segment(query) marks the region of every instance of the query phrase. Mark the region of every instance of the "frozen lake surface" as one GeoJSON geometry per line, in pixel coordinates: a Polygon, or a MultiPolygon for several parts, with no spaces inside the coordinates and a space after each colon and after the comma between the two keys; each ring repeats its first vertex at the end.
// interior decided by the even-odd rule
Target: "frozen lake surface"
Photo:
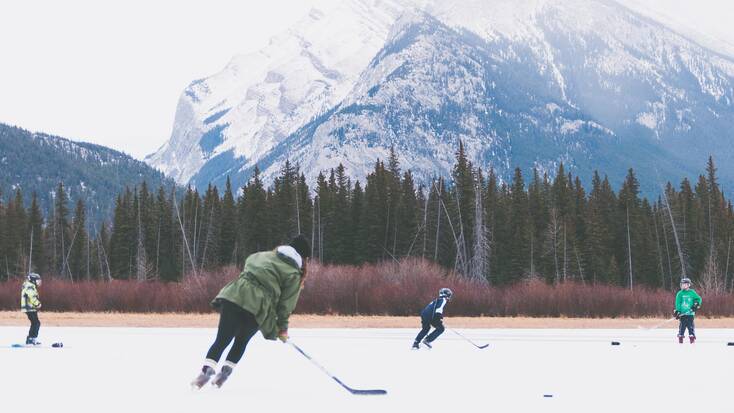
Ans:
{"type": "Polygon", "coordinates": [[[700,328],[696,345],[678,345],[673,328],[653,330],[552,330],[462,329],[458,331],[480,344],[490,343],[489,348],[480,351],[449,330],[435,343],[433,350],[410,351],[411,342],[418,329],[291,329],[291,339],[344,382],[353,388],[380,388],[388,390],[387,396],[354,396],[345,391],[291,347],[256,336],[232,376],[221,390],[208,385],[200,391],[192,391],[188,385],[200,368],[206,352],[215,335],[215,329],[41,327],[41,342],[64,341],[65,348],[6,348],[24,339],[27,328],[0,327],[0,410],[7,412],[124,412],[246,412],[250,411],[333,412],[416,412],[437,411],[504,412],[734,412],[734,391],[730,385],[734,371],[734,347],[726,344],[734,339],[734,330],[700,328]]]}

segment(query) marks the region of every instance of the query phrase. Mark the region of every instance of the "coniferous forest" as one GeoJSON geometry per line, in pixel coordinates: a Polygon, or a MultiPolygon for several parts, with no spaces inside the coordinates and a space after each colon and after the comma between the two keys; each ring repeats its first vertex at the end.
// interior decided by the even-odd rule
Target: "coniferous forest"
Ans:
{"type": "Polygon", "coordinates": [[[436,178],[428,185],[417,185],[410,171],[402,171],[394,151],[386,161],[377,160],[365,183],[351,180],[343,167],[320,174],[314,188],[309,186],[297,166],[287,162],[270,187],[265,185],[257,171],[243,188],[210,186],[203,194],[189,187],[183,194],[176,187],[149,188],[145,182],[118,195],[110,221],[93,225],[88,219],[84,199],[71,203],[61,182],[56,189],[52,211],[41,211],[36,194],[24,194],[20,189],[0,195],[0,281],[17,278],[30,270],[65,280],[145,280],[178,281],[191,274],[207,273],[229,265],[241,266],[248,254],[273,247],[302,232],[312,239],[312,258],[322,263],[356,265],[421,257],[469,279],[500,287],[532,278],[554,284],[570,281],[625,287],[677,289],[679,277],[689,276],[701,287],[713,292],[732,292],[734,212],[717,181],[716,168],[711,158],[696,182],[667,183],[656,199],[642,198],[634,171],[630,169],[623,184],[615,190],[601,172],[594,174],[590,187],[584,188],[579,177],[567,173],[561,163],[551,179],[547,173],[516,169],[511,182],[503,182],[490,170],[481,170],[468,161],[462,145],[457,152],[451,180],[436,178]]]}

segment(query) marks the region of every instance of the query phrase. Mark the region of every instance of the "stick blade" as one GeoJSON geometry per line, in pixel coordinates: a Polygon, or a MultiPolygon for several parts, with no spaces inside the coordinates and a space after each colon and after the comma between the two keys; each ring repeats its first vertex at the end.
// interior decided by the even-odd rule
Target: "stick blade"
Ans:
{"type": "Polygon", "coordinates": [[[374,389],[364,390],[348,388],[347,389],[351,394],[358,395],[386,395],[387,391],[386,390],[378,389],[374,389]]]}
{"type": "Polygon", "coordinates": [[[484,349],[490,346],[488,345],[490,344],[486,344],[481,346],[476,346],[480,349],[484,349]]]}

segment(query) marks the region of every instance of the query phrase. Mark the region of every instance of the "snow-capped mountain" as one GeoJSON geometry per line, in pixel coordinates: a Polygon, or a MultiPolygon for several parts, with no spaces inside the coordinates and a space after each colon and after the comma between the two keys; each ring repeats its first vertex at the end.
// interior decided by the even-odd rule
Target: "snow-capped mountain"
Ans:
{"type": "Polygon", "coordinates": [[[316,9],[289,31],[272,39],[267,47],[255,54],[237,56],[220,72],[208,78],[192,82],[180,98],[171,139],[145,161],[179,181],[204,185],[242,167],[252,167],[286,137],[314,117],[326,111],[344,99],[371,58],[384,44],[390,28],[405,6],[390,0],[346,0],[327,14],[316,9]]]}
{"type": "MultiPolygon", "coordinates": [[[[391,146],[396,148],[404,169],[411,169],[421,178],[449,172],[459,140],[464,141],[476,165],[494,168],[507,177],[515,166],[553,170],[561,160],[585,179],[597,168],[618,182],[630,167],[636,168],[647,191],[655,187],[660,178],[674,180],[700,172],[709,153],[724,161],[733,154],[729,142],[734,121],[734,62],[693,42],[658,23],[611,1],[591,0],[423,0],[403,1],[347,0],[328,14],[314,11],[289,33],[277,38],[260,54],[235,58],[222,73],[191,84],[181,98],[171,140],[147,161],[180,181],[202,186],[211,181],[219,184],[229,174],[237,185],[244,183],[256,164],[271,178],[286,158],[298,163],[309,178],[342,162],[352,177],[363,178],[378,158],[385,158],[391,146]]],[[[734,183],[734,168],[721,166],[722,182],[734,183]]]]}

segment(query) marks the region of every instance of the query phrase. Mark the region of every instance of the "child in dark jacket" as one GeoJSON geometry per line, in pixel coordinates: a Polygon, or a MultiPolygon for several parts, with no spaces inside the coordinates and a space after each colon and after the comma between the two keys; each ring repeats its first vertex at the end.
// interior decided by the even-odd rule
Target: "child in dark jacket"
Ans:
{"type": "Polygon", "coordinates": [[[421,315],[422,330],[418,334],[412,346],[413,349],[419,349],[421,340],[428,348],[432,348],[431,343],[443,333],[445,329],[442,322],[443,316],[443,312],[447,303],[451,298],[453,294],[451,290],[447,288],[442,288],[439,292],[439,297],[431,302],[422,310],[421,315]],[[426,337],[432,326],[436,329],[426,337]]]}

